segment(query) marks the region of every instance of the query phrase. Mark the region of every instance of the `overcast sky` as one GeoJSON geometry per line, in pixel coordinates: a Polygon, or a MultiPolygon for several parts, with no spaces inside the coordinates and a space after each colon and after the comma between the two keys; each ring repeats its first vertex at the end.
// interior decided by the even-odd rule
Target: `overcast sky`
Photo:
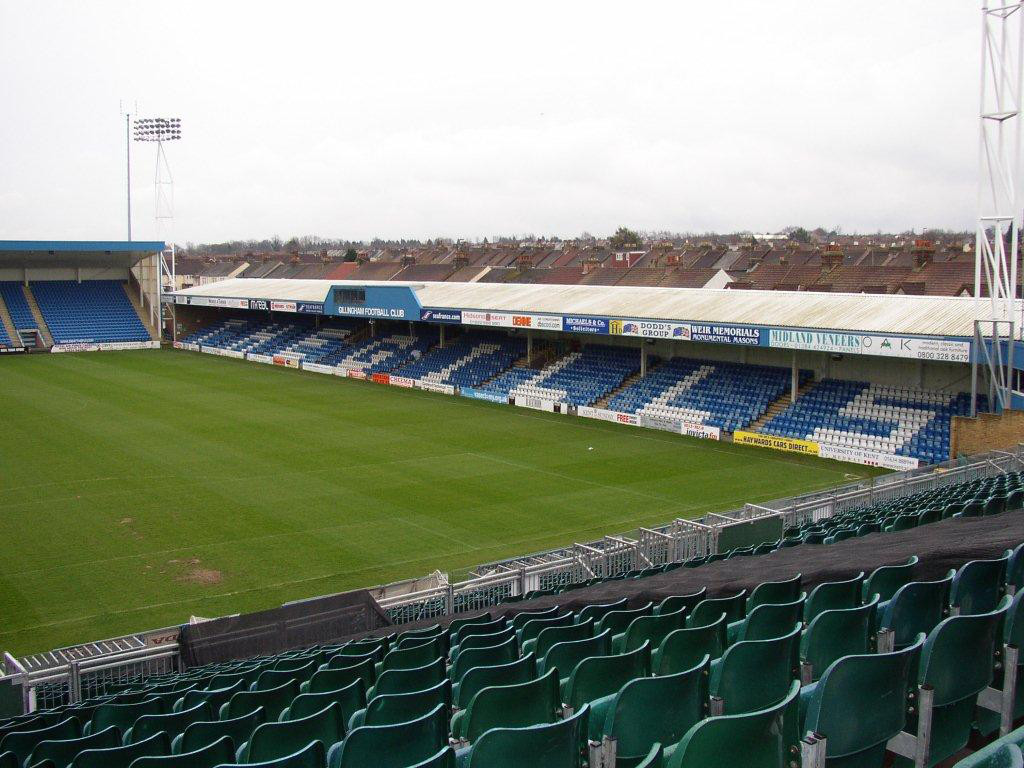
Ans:
{"type": "MultiPolygon", "coordinates": [[[[184,136],[169,147],[176,197],[176,242],[309,234],[341,238],[606,234],[620,224],[651,231],[774,230],[793,224],[867,231],[933,227],[971,228],[975,205],[980,29],[978,3],[965,0],[733,0],[729,2],[394,2],[154,2],[3,0],[0,11],[0,239],[124,238],[125,234],[125,138],[118,100],[137,101],[142,116],[180,116],[184,136]]],[[[132,147],[135,238],[153,237],[153,145],[132,147]]]]}

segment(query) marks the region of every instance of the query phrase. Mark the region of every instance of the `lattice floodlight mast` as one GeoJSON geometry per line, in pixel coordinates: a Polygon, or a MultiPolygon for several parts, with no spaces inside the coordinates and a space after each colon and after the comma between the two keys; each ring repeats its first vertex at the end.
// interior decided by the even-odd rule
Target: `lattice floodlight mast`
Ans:
{"type": "Polygon", "coordinates": [[[181,118],[139,118],[134,121],[134,141],[155,143],[157,149],[154,181],[155,199],[155,218],[159,235],[169,242],[170,247],[158,255],[158,266],[157,287],[159,312],[162,321],[163,316],[162,295],[165,290],[174,290],[176,286],[175,272],[176,268],[173,232],[174,204],[173,177],[164,147],[164,142],[181,140],[181,118]]]}
{"type": "Polygon", "coordinates": [[[972,365],[972,416],[976,410],[977,370],[980,361],[988,368],[990,406],[1007,409],[1012,404],[1013,343],[1022,324],[1017,309],[1019,240],[1021,226],[1020,177],[1022,78],[1024,71],[1024,2],[1014,2],[991,7],[982,2],[982,58],[980,108],[978,216],[976,234],[975,271],[975,352],[972,365]]]}

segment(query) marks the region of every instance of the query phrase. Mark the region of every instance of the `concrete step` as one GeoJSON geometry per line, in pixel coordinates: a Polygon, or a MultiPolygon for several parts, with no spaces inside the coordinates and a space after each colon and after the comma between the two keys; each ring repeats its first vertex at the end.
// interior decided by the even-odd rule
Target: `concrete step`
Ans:
{"type": "MultiPolygon", "coordinates": [[[[756,432],[760,432],[762,427],[772,418],[786,409],[792,404],[790,393],[787,389],[776,401],[774,401],[770,404],[764,414],[749,425],[745,431],[756,432]]],[[[800,387],[797,392],[797,400],[801,397],[814,386],[818,383],[812,379],[800,387]]]]}
{"type": "Polygon", "coordinates": [[[0,296],[0,323],[3,327],[11,341],[15,345],[20,345],[20,337],[13,323],[5,303],[0,296]]]}
{"type": "Polygon", "coordinates": [[[46,324],[30,287],[23,285],[22,289],[31,312],[37,324],[37,329],[42,339],[44,348],[48,349],[53,346],[53,339],[48,327],[46,324]]]}
{"type": "MultiPolygon", "coordinates": [[[[630,386],[641,378],[640,372],[631,375],[624,380],[621,385],[614,389],[604,397],[598,399],[592,406],[596,408],[606,408],[609,401],[616,395],[630,386]]],[[[648,367],[648,373],[655,369],[648,367]]]]}

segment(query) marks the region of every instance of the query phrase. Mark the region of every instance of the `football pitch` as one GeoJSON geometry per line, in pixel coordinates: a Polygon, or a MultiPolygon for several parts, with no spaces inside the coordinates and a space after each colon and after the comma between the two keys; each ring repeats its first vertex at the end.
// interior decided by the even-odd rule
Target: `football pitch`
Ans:
{"type": "Polygon", "coordinates": [[[191,353],[167,350],[8,357],[0,360],[0,650],[20,654],[208,617],[272,607],[285,601],[414,577],[440,569],[457,576],[478,564],[654,524],[816,489],[875,473],[869,468],[511,407],[191,353]]]}

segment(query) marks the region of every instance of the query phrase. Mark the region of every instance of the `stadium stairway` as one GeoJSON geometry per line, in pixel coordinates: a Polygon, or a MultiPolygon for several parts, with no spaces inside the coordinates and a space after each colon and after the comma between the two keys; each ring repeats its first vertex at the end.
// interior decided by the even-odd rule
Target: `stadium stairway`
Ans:
{"type": "Polygon", "coordinates": [[[151,339],[156,340],[160,337],[157,330],[150,321],[149,315],[144,309],[139,299],[138,292],[134,289],[130,282],[124,282],[123,287],[130,303],[135,310],[138,316],[140,321],[149,333],[151,339]]]}
{"type": "MultiPolygon", "coordinates": [[[[610,400],[642,378],[640,372],[638,371],[628,376],[619,386],[594,402],[593,407],[598,408],[607,408],[610,400]]],[[[647,373],[651,374],[658,365],[650,365],[649,361],[647,373]]]]}
{"type": "MultiPolygon", "coordinates": [[[[762,426],[772,419],[776,415],[786,410],[792,403],[790,399],[790,393],[788,390],[783,393],[773,402],[769,406],[765,413],[753,421],[747,428],[748,431],[755,432],[760,432],[762,426]]],[[[797,401],[817,383],[812,379],[802,384],[797,391],[797,401]]]]}
{"type": "Polygon", "coordinates": [[[15,327],[2,296],[0,294],[0,333],[0,345],[13,346],[20,346],[19,342],[20,338],[15,327]]]}
{"type": "Polygon", "coordinates": [[[29,308],[37,324],[37,330],[42,338],[44,347],[48,349],[54,345],[53,337],[40,309],[37,301],[30,286],[23,286],[22,290],[24,294],[29,308]]]}

